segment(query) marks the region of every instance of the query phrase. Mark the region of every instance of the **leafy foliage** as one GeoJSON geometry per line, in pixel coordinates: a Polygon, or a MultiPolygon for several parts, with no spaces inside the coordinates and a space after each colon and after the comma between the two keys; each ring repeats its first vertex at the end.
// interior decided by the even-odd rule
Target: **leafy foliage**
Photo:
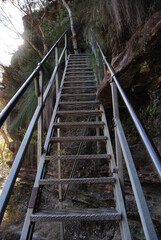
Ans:
{"type": "MultiPolygon", "coordinates": [[[[41,59],[35,50],[26,40],[24,43],[15,53],[12,58],[10,67],[5,67],[5,71],[3,75],[3,84],[5,87],[0,97],[0,101],[4,106],[16,92],[31,73],[41,59]]],[[[52,46],[57,39],[64,31],[69,25],[66,11],[63,6],[59,3],[54,3],[49,6],[46,10],[45,16],[42,22],[42,28],[45,36],[45,40],[47,44],[48,49],[52,46]]],[[[16,130],[21,126],[23,128],[27,127],[28,123],[37,104],[37,100],[35,95],[34,84],[31,85],[26,92],[23,97],[19,102],[13,112],[11,113],[9,123],[9,131],[15,135],[16,130]]],[[[23,35],[27,38],[32,35],[32,42],[42,53],[43,49],[42,42],[40,33],[36,27],[32,28],[31,26],[30,15],[25,15],[23,19],[25,28],[23,35]]],[[[44,65],[45,70],[44,81],[44,87],[48,81],[51,74],[54,63],[54,56],[44,65]]],[[[43,9],[38,10],[36,9],[32,16],[32,21],[34,22],[34,26],[38,25],[38,20],[41,16],[41,12],[43,9]]]]}
{"type": "MultiPolygon", "coordinates": [[[[94,36],[99,41],[104,52],[108,56],[112,55],[111,49],[114,45],[118,47],[128,39],[134,30],[143,23],[148,15],[160,9],[161,5],[159,0],[145,1],[134,0],[130,5],[127,0],[120,1],[118,0],[90,0],[84,1],[74,0],[67,1],[71,8],[76,32],[76,37],[79,44],[79,52],[85,52],[89,44],[93,46],[94,36]]],[[[39,7],[31,5],[31,9],[28,13],[26,8],[24,6],[23,10],[27,14],[23,17],[25,30],[23,36],[32,42],[39,51],[43,54],[43,42],[42,35],[38,28],[40,22],[48,50],[49,49],[65,29],[69,29],[69,21],[68,14],[61,1],[50,1],[50,4],[39,7]]],[[[5,68],[5,71],[3,77],[3,83],[5,87],[0,98],[1,103],[5,105],[23,83],[41,59],[38,53],[26,40],[14,55],[12,59],[11,66],[5,68]]],[[[32,84],[26,93],[11,116],[11,132],[19,127],[25,128],[35,108],[37,102],[34,91],[34,87],[32,84]],[[20,116],[16,116],[18,112],[20,116]]],[[[45,65],[46,71],[44,86],[49,79],[49,73],[51,73],[54,61],[54,57],[45,65]]],[[[72,46],[69,44],[69,51],[72,52],[72,46]]],[[[145,66],[143,66],[142,71],[145,70],[145,66]]],[[[69,34],[69,43],[71,40],[69,34]]]]}

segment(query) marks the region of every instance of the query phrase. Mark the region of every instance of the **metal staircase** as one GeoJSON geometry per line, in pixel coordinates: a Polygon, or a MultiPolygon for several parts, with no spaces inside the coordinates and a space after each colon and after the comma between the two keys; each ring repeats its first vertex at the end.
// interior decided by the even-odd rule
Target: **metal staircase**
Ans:
{"type": "MultiPolygon", "coordinates": [[[[115,128],[115,143],[116,153],[114,155],[104,109],[102,105],[96,98],[96,92],[97,88],[95,76],[93,70],[89,64],[89,56],[85,54],[70,54],[67,58],[67,37],[65,32],[27,80],[19,92],[17,98],[15,97],[2,113],[1,126],[4,121],[25,90],[27,85],[36,77],[35,83],[38,100],[38,106],[34,114],[10,173],[2,194],[0,206],[1,213],[0,220],[2,218],[10,196],[15,181],[21,166],[23,157],[31,138],[36,121],[38,124],[38,168],[36,177],[28,207],[26,216],[21,235],[21,240],[27,240],[32,239],[37,222],[60,222],[60,240],[64,239],[64,222],[81,221],[116,221],[120,228],[120,238],[128,240],[132,239],[129,228],[124,200],[124,195],[122,190],[124,185],[123,177],[122,154],[125,160],[142,223],[146,239],[157,239],[153,224],[144,197],[132,158],[119,118],[118,111],[118,104],[116,86],[113,80],[115,76],[112,69],[111,82],[115,128]],[[88,185],[95,184],[103,184],[105,187],[109,185],[113,188],[113,199],[114,205],[108,208],[103,206],[96,208],[81,208],[75,207],[69,208],[64,204],[66,200],[71,187],[75,184],[78,191],[80,183],[88,185]],[[42,111],[50,89],[54,81],[56,82],[56,99],[50,123],[44,144],[42,138],[42,111]],[[105,175],[102,176],[98,167],[97,172],[97,176],[87,177],[76,175],[76,169],[82,161],[89,163],[93,161],[99,162],[104,161],[108,165],[105,175]],[[42,81],[43,77],[42,68],[43,64],[55,48],[55,67],[48,86],[43,94],[42,89],[42,81]],[[44,190],[55,186],[58,190],[58,195],[59,207],[46,205],[43,209],[41,205],[41,196],[44,190]],[[65,56],[65,67],[61,82],[59,87],[58,73],[58,69],[63,56],[65,56]],[[48,168],[50,164],[57,165],[57,172],[56,176],[50,177],[48,174],[48,168]],[[58,59],[58,43],[65,37],[65,45],[58,59]],[[71,170],[69,175],[65,174],[62,167],[71,165],[71,170]],[[88,149],[89,145],[91,150],[84,151],[84,149],[88,149]]],[[[111,67],[108,63],[106,67],[111,67]]],[[[100,53],[103,54],[101,48],[100,53]]]]}
{"type": "MultiPolygon", "coordinates": [[[[40,163],[41,168],[38,169],[37,175],[29,205],[27,214],[22,233],[21,239],[31,239],[35,223],[42,221],[58,221],[62,222],[69,221],[99,221],[104,220],[108,221],[112,220],[119,221],[122,239],[131,239],[123,198],[117,172],[113,153],[109,135],[103,107],[96,98],[96,85],[94,81],[95,78],[92,70],[89,66],[87,55],[79,54],[77,55],[70,55],[67,66],[64,73],[59,95],[60,97],[56,109],[54,109],[51,123],[52,127],[49,134],[50,138],[48,146],[50,150],[44,158],[41,158],[40,163]],[[99,183],[112,184],[115,195],[116,208],[82,209],[69,209],[63,208],[63,185],[70,184],[101,184],[99,183]],[[61,173],[61,161],[65,160],[68,164],[68,160],[77,161],[83,160],[88,161],[94,160],[101,161],[102,159],[108,161],[109,165],[109,176],[105,177],[85,178],[74,177],[64,178],[61,173]],[[62,155],[58,153],[54,157],[51,153],[51,145],[56,143],[59,150],[61,149],[61,144],[66,143],[68,147],[72,142],[82,144],[84,141],[85,145],[89,142],[97,148],[98,143],[102,143],[105,147],[105,151],[103,153],[99,153],[98,149],[93,154],[92,152],[88,155],[73,155],[71,149],[71,155],[62,155]],[[50,186],[55,185],[59,186],[59,201],[61,201],[61,205],[59,209],[50,209],[46,208],[45,211],[36,206],[40,196],[40,188],[43,192],[42,186],[50,186]],[[47,161],[58,161],[58,174],[59,178],[46,178],[43,173],[47,161]],[[90,136],[82,135],[84,128],[89,129],[94,128],[94,134],[90,136]],[[75,129],[74,134],[80,131],[79,135],[67,135],[73,133],[72,129],[75,129]],[[62,129],[66,132],[61,133],[62,129]]],[[[60,232],[61,235],[63,239],[63,232],[60,232]]],[[[98,168],[98,176],[100,175],[98,168]]],[[[62,227],[59,231],[63,231],[62,227]]]]}

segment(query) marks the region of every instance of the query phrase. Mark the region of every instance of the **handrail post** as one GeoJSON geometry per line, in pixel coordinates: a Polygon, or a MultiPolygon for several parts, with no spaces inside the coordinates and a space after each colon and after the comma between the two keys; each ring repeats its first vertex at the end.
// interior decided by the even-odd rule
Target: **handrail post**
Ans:
{"type": "Polygon", "coordinates": [[[117,88],[115,83],[112,78],[112,75],[111,77],[111,84],[110,82],[111,88],[112,97],[113,113],[114,126],[115,138],[115,142],[116,158],[116,162],[118,169],[118,174],[119,176],[122,189],[123,191],[124,185],[124,178],[123,169],[122,154],[121,147],[117,132],[115,125],[115,120],[116,118],[119,119],[119,114],[118,97],[117,88]]]}
{"type": "Polygon", "coordinates": [[[58,56],[58,47],[56,44],[55,51],[55,65],[57,68],[56,77],[55,75],[56,85],[56,98],[57,96],[59,91],[59,87],[58,74],[58,59],[59,61],[58,56]]]}
{"type": "MultiPolygon", "coordinates": [[[[56,77],[55,75],[56,85],[56,100],[59,92],[59,85],[58,68],[58,64],[59,60],[58,55],[58,46],[56,46],[55,49],[55,67],[57,68],[56,77]]],[[[62,201],[62,186],[60,183],[58,187],[59,191],[59,207],[61,210],[63,206],[62,201]]],[[[58,178],[61,179],[61,162],[59,158],[58,161],[58,178]]],[[[63,234],[63,224],[64,223],[60,222],[60,239],[62,240],[64,239],[63,234]]],[[[58,141],[57,146],[57,153],[59,157],[60,155],[60,144],[58,141]]],[[[60,129],[57,129],[57,137],[60,137],[60,129]]],[[[60,119],[58,117],[57,121],[59,124],[60,119]]]]}
{"type": "Polygon", "coordinates": [[[37,167],[38,169],[40,159],[42,154],[43,142],[43,73],[41,69],[39,72],[39,80],[38,78],[39,84],[39,91],[38,102],[38,106],[40,106],[41,110],[41,112],[38,120],[37,127],[37,167]]]}
{"type": "Polygon", "coordinates": [[[67,40],[68,40],[67,37],[67,33],[65,33],[65,65],[66,65],[68,53],[68,50],[67,45],[68,47],[67,40]]]}

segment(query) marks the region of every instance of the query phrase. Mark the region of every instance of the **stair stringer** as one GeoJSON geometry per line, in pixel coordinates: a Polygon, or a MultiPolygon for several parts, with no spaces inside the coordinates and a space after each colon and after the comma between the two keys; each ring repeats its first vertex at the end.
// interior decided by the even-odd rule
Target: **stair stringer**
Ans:
{"type": "MultiPolygon", "coordinates": [[[[30,219],[32,214],[33,214],[37,198],[38,194],[39,186],[40,188],[40,183],[39,181],[43,174],[45,163],[45,159],[50,147],[50,138],[53,133],[53,132],[55,129],[53,127],[53,123],[56,117],[56,114],[58,107],[61,95],[62,87],[64,83],[65,76],[68,63],[68,61],[67,61],[63,74],[61,83],[60,87],[56,101],[53,111],[50,123],[47,134],[44,146],[44,148],[42,156],[41,156],[37,172],[34,184],[31,195],[24,223],[21,235],[20,240],[31,240],[32,238],[35,223],[31,223],[30,219]]],[[[45,178],[45,173],[44,176],[45,178]]]]}
{"type": "Polygon", "coordinates": [[[112,174],[113,172],[113,176],[116,180],[116,184],[114,186],[114,194],[116,202],[116,209],[120,212],[122,217],[120,222],[119,223],[121,235],[123,240],[131,240],[131,236],[129,227],[125,205],[123,195],[119,178],[115,159],[113,149],[111,142],[111,140],[108,128],[108,124],[106,118],[104,109],[103,105],[100,105],[100,109],[103,113],[102,114],[102,120],[105,124],[104,129],[104,137],[105,135],[108,139],[106,146],[106,149],[107,153],[111,155],[110,168],[112,174]]]}

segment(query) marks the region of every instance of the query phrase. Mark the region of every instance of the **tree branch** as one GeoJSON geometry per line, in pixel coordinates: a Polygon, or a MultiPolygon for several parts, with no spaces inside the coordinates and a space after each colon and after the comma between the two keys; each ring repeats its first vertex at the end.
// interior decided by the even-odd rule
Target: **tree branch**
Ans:
{"type": "Polygon", "coordinates": [[[67,1],[63,0],[62,1],[68,12],[69,16],[71,29],[72,35],[72,39],[74,51],[75,54],[78,54],[78,48],[76,39],[76,35],[74,27],[73,19],[71,10],[69,6],[66,2],[67,1]]]}

